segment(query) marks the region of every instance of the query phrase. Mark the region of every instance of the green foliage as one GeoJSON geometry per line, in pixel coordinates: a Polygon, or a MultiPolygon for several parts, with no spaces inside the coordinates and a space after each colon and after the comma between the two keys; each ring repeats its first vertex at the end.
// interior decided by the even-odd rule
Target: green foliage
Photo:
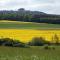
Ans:
{"type": "Polygon", "coordinates": [[[46,49],[46,50],[51,48],[49,46],[45,46],[44,49],[46,49]]]}
{"type": "Polygon", "coordinates": [[[11,20],[15,21],[13,20],[17,21],[21,21],[32,22],[45,23],[50,23],[53,24],[51,23],[56,24],[60,24],[60,15],[57,15],[47,14],[43,12],[36,11],[32,11],[28,10],[30,11],[23,9],[25,8],[21,8],[16,11],[8,11],[6,10],[0,11],[0,20],[11,20]]]}
{"type": "Polygon", "coordinates": [[[46,45],[44,47],[45,50],[55,50],[55,46],[51,45],[52,46],[46,45]]]}
{"type": "Polygon", "coordinates": [[[33,38],[29,43],[28,41],[28,45],[35,46],[42,46],[46,44],[48,44],[48,40],[47,42],[44,38],[40,37],[37,37],[33,38]]]}
{"type": "Polygon", "coordinates": [[[26,44],[17,40],[15,40],[8,38],[1,38],[0,40],[0,44],[1,46],[5,46],[16,47],[28,47],[26,44]]]}

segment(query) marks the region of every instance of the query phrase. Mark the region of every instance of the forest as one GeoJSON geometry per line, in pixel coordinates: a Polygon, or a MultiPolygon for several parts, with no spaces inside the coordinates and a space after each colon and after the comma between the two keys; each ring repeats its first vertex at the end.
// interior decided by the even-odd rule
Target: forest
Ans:
{"type": "Polygon", "coordinates": [[[23,9],[25,8],[21,8],[16,11],[10,10],[0,10],[0,20],[6,20],[19,21],[28,22],[32,22],[43,23],[47,23],[56,24],[60,24],[60,15],[48,14],[43,12],[37,11],[32,11],[23,9]]]}

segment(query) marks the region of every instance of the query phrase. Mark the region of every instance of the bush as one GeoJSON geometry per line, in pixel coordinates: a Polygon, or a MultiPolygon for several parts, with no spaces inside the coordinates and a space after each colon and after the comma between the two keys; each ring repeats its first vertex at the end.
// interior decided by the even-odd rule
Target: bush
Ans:
{"type": "Polygon", "coordinates": [[[44,46],[44,50],[45,48],[46,50],[51,48],[48,46],[44,46]]]}
{"type": "Polygon", "coordinates": [[[55,47],[52,47],[53,50],[55,50],[55,47]]]}
{"type": "Polygon", "coordinates": [[[44,38],[40,37],[37,37],[33,38],[29,43],[28,41],[28,45],[35,46],[42,46],[46,44],[46,40],[44,38]]]}
{"type": "Polygon", "coordinates": [[[45,47],[44,45],[44,49],[48,50],[49,49],[50,50],[51,49],[55,50],[55,47],[54,46],[50,46],[46,45],[45,47]]]}
{"type": "Polygon", "coordinates": [[[21,42],[17,40],[15,40],[8,38],[4,38],[0,39],[0,44],[1,46],[5,46],[16,47],[28,47],[26,44],[21,42]]]}

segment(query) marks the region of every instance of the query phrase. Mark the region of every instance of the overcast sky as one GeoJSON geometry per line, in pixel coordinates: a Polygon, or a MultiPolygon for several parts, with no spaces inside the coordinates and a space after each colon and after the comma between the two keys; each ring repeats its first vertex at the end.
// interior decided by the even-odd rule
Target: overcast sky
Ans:
{"type": "Polygon", "coordinates": [[[27,10],[39,11],[51,14],[60,14],[60,0],[0,0],[0,10],[16,10],[20,8],[25,8],[27,10]]]}

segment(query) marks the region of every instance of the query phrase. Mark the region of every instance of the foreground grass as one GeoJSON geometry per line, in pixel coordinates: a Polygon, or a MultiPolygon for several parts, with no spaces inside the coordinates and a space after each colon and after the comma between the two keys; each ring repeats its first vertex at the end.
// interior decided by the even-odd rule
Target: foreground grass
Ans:
{"type": "Polygon", "coordinates": [[[36,46],[36,47],[25,48],[11,47],[6,47],[0,46],[0,60],[60,60],[60,46],[56,46],[55,48],[57,49],[53,50],[54,49],[45,50],[44,47],[40,47],[36,46]]]}
{"type": "Polygon", "coordinates": [[[40,23],[36,23],[28,22],[24,22],[12,21],[6,21],[2,20],[4,21],[0,21],[0,30],[1,28],[5,29],[3,28],[8,29],[13,29],[11,28],[16,29],[60,29],[60,25],[58,24],[52,24],[40,23]]]}

